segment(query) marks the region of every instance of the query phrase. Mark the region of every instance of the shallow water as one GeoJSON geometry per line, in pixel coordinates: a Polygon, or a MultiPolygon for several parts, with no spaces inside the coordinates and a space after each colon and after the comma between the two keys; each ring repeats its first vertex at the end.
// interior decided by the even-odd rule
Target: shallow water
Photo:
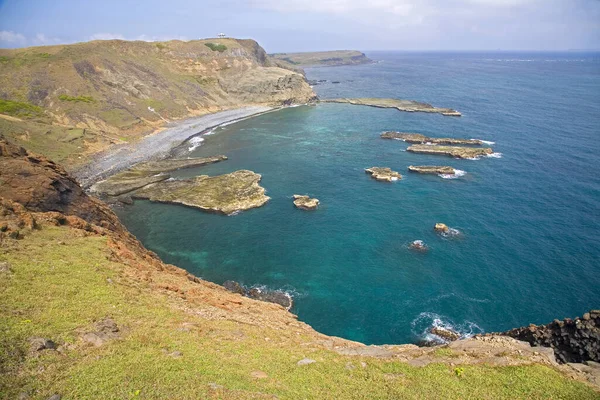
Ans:
{"type": "Polygon", "coordinates": [[[431,325],[452,326],[464,334],[499,330],[576,315],[600,306],[600,144],[600,57],[596,54],[457,54],[369,53],[382,63],[361,66],[308,69],[308,78],[341,81],[314,87],[321,97],[392,97],[413,99],[460,110],[464,117],[456,118],[340,104],[327,104],[289,108],[217,129],[188,154],[192,156],[227,155],[230,160],[205,167],[179,171],[177,177],[225,173],[245,168],[260,173],[271,200],[266,206],[229,217],[205,213],[191,208],[140,201],[117,211],[126,225],[148,248],[158,253],[166,262],[176,264],[205,279],[219,283],[232,279],[249,286],[258,285],[290,291],[296,299],[292,312],[321,332],[367,343],[401,343],[418,341],[431,325]],[[478,138],[494,142],[493,148],[502,157],[464,160],[407,153],[405,142],[378,138],[383,130],[411,131],[436,136],[478,138]],[[450,165],[467,173],[457,179],[411,174],[406,169],[410,165],[450,165]],[[390,167],[403,174],[403,180],[392,183],[377,182],[363,171],[372,166],[390,167]],[[321,199],[321,207],[313,213],[293,208],[292,194],[307,194],[321,199]],[[435,222],[443,222],[463,233],[455,238],[443,238],[432,232],[435,222]],[[430,248],[426,253],[410,251],[408,245],[419,238],[430,248]]]}

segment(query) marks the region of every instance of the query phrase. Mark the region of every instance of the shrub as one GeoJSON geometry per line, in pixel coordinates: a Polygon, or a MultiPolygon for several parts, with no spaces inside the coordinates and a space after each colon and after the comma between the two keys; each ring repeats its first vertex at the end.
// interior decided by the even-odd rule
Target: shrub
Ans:
{"type": "Polygon", "coordinates": [[[226,46],[222,44],[210,43],[205,43],[205,45],[211,49],[213,51],[223,52],[228,49],[227,48],[226,46]]]}
{"type": "Polygon", "coordinates": [[[92,103],[95,102],[94,98],[90,96],[71,96],[64,94],[58,96],[58,98],[63,101],[76,102],[92,103]]]}
{"type": "Polygon", "coordinates": [[[32,117],[39,116],[43,114],[43,109],[35,105],[23,102],[19,102],[7,100],[0,99],[0,113],[14,116],[19,117],[32,117]]]}

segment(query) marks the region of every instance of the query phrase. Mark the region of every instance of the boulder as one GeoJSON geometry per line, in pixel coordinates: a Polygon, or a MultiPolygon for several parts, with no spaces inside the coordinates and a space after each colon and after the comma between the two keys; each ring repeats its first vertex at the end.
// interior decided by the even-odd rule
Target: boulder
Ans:
{"type": "Polygon", "coordinates": [[[443,340],[448,342],[457,340],[460,338],[460,334],[456,332],[453,330],[441,327],[433,327],[430,329],[430,333],[435,335],[443,339],[443,340]]]}
{"type": "Polygon", "coordinates": [[[450,229],[446,224],[442,223],[436,223],[434,227],[434,230],[439,233],[447,233],[451,230],[450,229]]]}
{"type": "Polygon", "coordinates": [[[421,240],[416,240],[410,243],[409,247],[412,251],[413,250],[421,252],[425,252],[428,251],[428,248],[426,244],[421,240]]]}

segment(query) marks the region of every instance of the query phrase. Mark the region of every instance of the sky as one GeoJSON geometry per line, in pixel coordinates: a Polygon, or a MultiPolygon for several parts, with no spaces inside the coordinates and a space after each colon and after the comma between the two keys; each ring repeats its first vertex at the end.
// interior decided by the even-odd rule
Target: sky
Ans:
{"type": "Polygon", "coordinates": [[[213,37],[222,32],[231,37],[256,39],[268,52],[314,51],[339,49],[378,50],[534,50],[544,51],[600,49],[600,0],[219,0],[138,0],[0,0],[0,47],[9,48],[79,42],[100,39],[116,39],[158,41],[174,39],[187,40],[213,37]]]}

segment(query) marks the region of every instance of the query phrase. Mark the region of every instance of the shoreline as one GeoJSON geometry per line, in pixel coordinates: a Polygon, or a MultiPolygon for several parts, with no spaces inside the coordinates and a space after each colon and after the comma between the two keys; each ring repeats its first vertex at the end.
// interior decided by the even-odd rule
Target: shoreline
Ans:
{"type": "Polygon", "coordinates": [[[82,187],[87,190],[95,183],[124,170],[140,162],[162,159],[168,157],[173,149],[179,146],[192,137],[227,123],[233,123],[279,109],[281,107],[255,106],[245,106],[189,118],[167,124],[162,131],[150,133],[136,142],[113,146],[91,157],[90,161],[70,172],[82,187]]]}

